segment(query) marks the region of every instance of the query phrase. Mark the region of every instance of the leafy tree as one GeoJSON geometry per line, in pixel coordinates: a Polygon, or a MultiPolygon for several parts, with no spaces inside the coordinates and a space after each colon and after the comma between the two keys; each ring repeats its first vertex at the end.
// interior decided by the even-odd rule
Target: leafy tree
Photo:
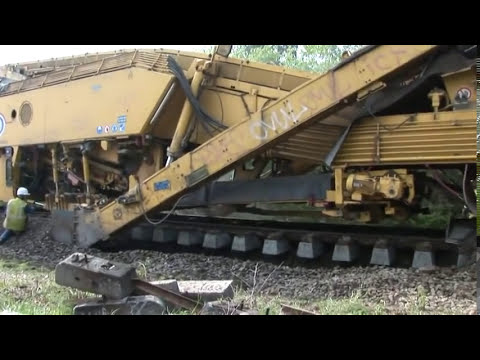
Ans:
{"type": "Polygon", "coordinates": [[[354,52],[364,46],[362,45],[235,45],[231,56],[245,59],[293,68],[306,71],[319,72],[327,71],[341,60],[341,56],[344,51],[354,52]]]}

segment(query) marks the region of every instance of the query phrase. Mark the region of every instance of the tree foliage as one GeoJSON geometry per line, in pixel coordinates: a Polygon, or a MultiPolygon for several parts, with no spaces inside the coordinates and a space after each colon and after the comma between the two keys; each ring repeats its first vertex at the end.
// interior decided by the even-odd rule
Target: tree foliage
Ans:
{"type": "Polygon", "coordinates": [[[235,45],[231,56],[245,59],[293,68],[306,71],[317,72],[324,72],[331,68],[339,62],[344,51],[354,52],[364,46],[362,45],[235,45]]]}

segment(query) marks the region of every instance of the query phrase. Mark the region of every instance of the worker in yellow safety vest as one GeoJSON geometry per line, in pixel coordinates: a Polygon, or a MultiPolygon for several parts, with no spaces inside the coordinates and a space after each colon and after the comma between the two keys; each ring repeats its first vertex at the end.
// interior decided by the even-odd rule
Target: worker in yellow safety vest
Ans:
{"type": "Polygon", "coordinates": [[[33,211],[27,204],[26,200],[30,194],[26,188],[20,187],[17,191],[17,197],[9,201],[6,208],[6,216],[2,226],[6,229],[5,230],[0,237],[0,244],[2,244],[8,240],[12,236],[24,232],[26,228],[27,220],[27,214],[33,211]]]}

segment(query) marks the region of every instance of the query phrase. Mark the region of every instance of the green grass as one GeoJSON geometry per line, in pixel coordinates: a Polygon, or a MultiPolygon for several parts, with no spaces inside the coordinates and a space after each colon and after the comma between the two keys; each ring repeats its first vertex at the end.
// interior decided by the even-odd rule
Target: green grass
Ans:
{"type": "MultiPolygon", "coordinates": [[[[88,297],[88,294],[69,288],[56,285],[54,278],[54,271],[24,263],[0,260],[0,311],[11,311],[26,315],[69,315],[73,314],[73,308],[78,300],[88,297]]],[[[368,306],[356,295],[348,299],[330,300],[311,302],[301,300],[293,302],[288,299],[279,297],[257,296],[252,301],[249,297],[250,294],[244,291],[239,291],[234,298],[237,303],[244,300],[247,306],[252,305],[263,316],[269,308],[271,315],[281,314],[281,303],[303,308],[325,315],[365,315],[384,314],[383,308],[379,306],[375,308],[368,306]]],[[[171,315],[190,315],[189,311],[178,310],[171,315]]],[[[139,272],[142,276],[146,269],[141,267],[139,272]]]]}
{"type": "Polygon", "coordinates": [[[25,315],[71,315],[75,304],[78,300],[87,297],[88,295],[79,291],[57,285],[54,279],[54,271],[47,269],[17,262],[0,260],[0,311],[9,311],[19,313],[25,315]]]}
{"type": "MultiPolygon", "coordinates": [[[[74,306],[82,299],[94,297],[94,295],[57,285],[54,279],[54,271],[24,263],[0,260],[0,311],[8,311],[28,315],[72,315],[74,306]]],[[[383,315],[390,314],[415,315],[434,314],[454,315],[455,311],[434,312],[426,309],[427,301],[427,292],[420,285],[414,298],[410,299],[405,308],[387,309],[384,304],[371,304],[361,297],[360,293],[356,293],[347,298],[318,300],[304,299],[289,299],[284,297],[253,294],[246,290],[238,290],[235,295],[234,303],[238,304],[243,301],[247,309],[256,310],[259,315],[265,315],[268,309],[270,315],[277,315],[281,313],[281,305],[283,304],[315,312],[320,315],[383,315]]],[[[171,315],[191,315],[191,311],[177,310],[171,315]]],[[[147,267],[139,266],[140,277],[146,277],[147,267]]]]}
{"type": "Polygon", "coordinates": [[[260,315],[265,315],[269,309],[269,315],[279,315],[281,312],[281,305],[283,304],[303,309],[314,312],[320,315],[383,315],[388,313],[382,305],[369,306],[360,298],[359,294],[355,294],[348,298],[338,299],[329,299],[313,301],[305,299],[293,301],[289,299],[277,296],[257,296],[252,299],[248,293],[239,291],[236,295],[237,301],[245,300],[245,306],[256,308],[260,315]]]}
{"type": "Polygon", "coordinates": [[[369,303],[361,296],[360,292],[356,292],[349,297],[333,299],[316,300],[304,299],[293,300],[277,296],[257,296],[253,298],[246,291],[240,291],[235,295],[236,303],[244,299],[245,306],[257,309],[260,315],[265,315],[268,309],[270,315],[279,315],[281,312],[281,305],[283,304],[313,312],[319,315],[453,315],[464,314],[454,310],[433,311],[426,309],[427,303],[427,291],[420,285],[417,289],[416,297],[409,300],[412,301],[402,308],[396,305],[395,309],[385,307],[385,304],[379,303],[373,304],[369,303]]]}

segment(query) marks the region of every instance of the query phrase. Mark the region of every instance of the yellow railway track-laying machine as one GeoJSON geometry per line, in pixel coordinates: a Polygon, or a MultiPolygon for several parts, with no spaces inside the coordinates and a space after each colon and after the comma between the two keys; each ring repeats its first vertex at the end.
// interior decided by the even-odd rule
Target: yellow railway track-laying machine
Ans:
{"type": "Polygon", "coordinates": [[[364,47],[324,74],[314,74],[229,57],[232,45],[219,45],[212,55],[165,50],[134,50],[36,62],[3,68],[0,92],[0,200],[7,201],[23,185],[57,217],[52,234],[58,240],[88,246],[109,238],[151,216],[172,209],[203,209],[205,216],[216,216],[218,209],[235,214],[262,211],[275,215],[300,203],[307,216],[365,223],[380,223],[391,220],[406,223],[434,208],[448,206],[447,241],[459,243],[474,238],[476,211],[475,177],[476,173],[475,45],[374,45],[364,47]]]}

